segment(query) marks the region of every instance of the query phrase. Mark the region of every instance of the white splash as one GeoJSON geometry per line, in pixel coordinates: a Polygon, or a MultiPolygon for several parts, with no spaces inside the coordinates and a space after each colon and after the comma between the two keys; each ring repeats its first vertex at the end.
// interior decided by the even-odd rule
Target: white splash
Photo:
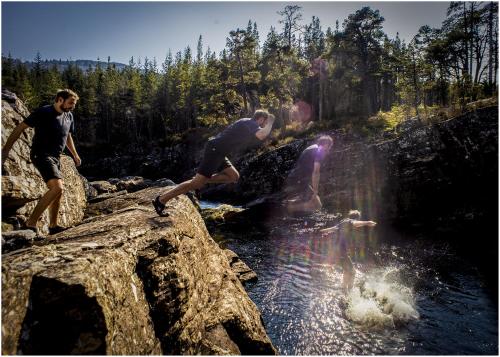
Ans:
{"type": "Polygon", "coordinates": [[[365,328],[372,329],[394,328],[395,326],[400,325],[419,318],[419,315],[416,309],[414,296],[411,288],[403,285],[398,279],[399,273],[397,268],[392,267],[381,270],[375,271],[361,278],[361,282],[355,285],[347,297],[347,305],[346,314],[349,319],[365,328]]]}

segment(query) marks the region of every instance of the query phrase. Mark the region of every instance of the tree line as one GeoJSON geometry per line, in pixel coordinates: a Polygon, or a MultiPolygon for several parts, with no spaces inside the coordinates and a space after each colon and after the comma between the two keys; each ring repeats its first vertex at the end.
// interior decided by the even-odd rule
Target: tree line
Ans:
{"type": "Polygon", "coordinates": [[[2,85],[23,99],[30,109],[51,101],[57,88],[71,88],[79,94],[80,101],[75,112],[79,139],[91,143],[109,145],[140,145],[164,139],[192,128],[223,125],[250,114],[258,107],[265,107],[286,123],[292,118],[295,102],[309,103],[313,120],[323,121],[338,127],[350,122],[361,121],[380,111],[388,111],[395,106],[401,106],[416,114],[430,106],[464,106],[467,102],[497,94],[498,60],[498,2],[451,2],[445,20],[439,29],[423,25],[408,44],[397,35],[391,39],[383,30],[384,19],[378,11],[366,6],[348,16],[342,24],[338,22],[324,31],[318,17],[314,16],[309,24],[302,25],[301,6],[287,6],[279,12],[281,29],[271,27],[262,43],[256,22],[249,21],[247,26],[229,32],[225,49],[218,54],[208,48],[204,51],[201,35],[195,52],[189,47],[173,55],[170,50],[161,64],[155,58],[131,59],[125,69],[119,70],[109,60],[83,70],[70,62],[62,72],[55,65],[46,68],[39,52],[30,68],[10,56],[2,56],[2,85]]]}

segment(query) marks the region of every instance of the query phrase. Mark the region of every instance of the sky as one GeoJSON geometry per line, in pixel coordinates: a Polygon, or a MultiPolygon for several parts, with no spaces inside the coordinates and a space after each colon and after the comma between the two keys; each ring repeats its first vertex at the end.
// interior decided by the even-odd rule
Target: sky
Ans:
{"type": "Polygon", "coordinates": [[[288,5],[298,5],[302,7],[302,24],[310,23],[313,15],[318,17],[324,32],[329,26],[334,28],[337,19],[341,25],[348,15],[365,6],[378,10],[385,19],[384,31],[393,39],[398,31],[401,38],[409,41],[423,24],[439,28],[445,18],[449,2],[428,1],[424,2],[308,2],[213,2],[209,1],[201,2],[64,2],[60,1],[46,2],[2,1],[1,12],[2,54],[31,61],[39,51],[43,59],[75,60],[79,59],[106,60],[109,55],[114,62],[128,63],[131,58],[156,58],[159,63],[163,62],[169,50],[174,54],[190,46],[194,54],[201,34],[204,51],[209,47],[218,54],[224,48],[230,31],[239,28],[245,29],[249,20],[256,21],[262,45],[272,25],[281,32],[280,15],[276,13],[288,5]]]}

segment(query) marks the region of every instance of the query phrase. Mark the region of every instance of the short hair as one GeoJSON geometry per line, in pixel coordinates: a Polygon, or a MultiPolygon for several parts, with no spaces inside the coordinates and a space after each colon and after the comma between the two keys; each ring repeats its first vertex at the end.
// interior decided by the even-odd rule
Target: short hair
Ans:
{"type": "Polygon", "coordinates": [[[63,100],[67,100],[68,98],[73,97],[77,100],[79,99],[79,97],[76,92],[73,91],[69,89],[61,89],[63,90],[58,90],[55,97],[55,99],[56,103],[59,98],[63,98],[63,100]]]}
{"type": "Polygon", "coordinates": [[[350,219],[359,220],[361,217],[361,212],[358,210],[350,210],[348,214],[348,218],[350,219]]]}
{"type": "Polygon", "coordinates": [[[253,119],[256,120],[261,117],[263,117],[267,119],[269,115],[268,111],[261,109],[259,109],[255,111],[253,115],[253,119]]]}
{"type": "Polygon", "coordinates": [[[316,141],[317,144],[323,146],[328,144],[329,146],[333,145],[333,140],[331,136],[327,135],[322,135],[324,136],[320,136],[316,141]]]}

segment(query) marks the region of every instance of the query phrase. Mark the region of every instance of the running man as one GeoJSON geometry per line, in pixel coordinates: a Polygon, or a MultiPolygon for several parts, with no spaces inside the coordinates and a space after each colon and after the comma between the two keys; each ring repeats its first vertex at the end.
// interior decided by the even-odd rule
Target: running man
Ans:
{"type": "Polygon", "coordinates": [[[152,202],[157,213],[161,216],[167,216],[164,212],[167,202],[172,199],[180,195],[192,190],[200,189],[208,183],[232,183],[237,182],[240,176],[239,173],[226,156],[230,153],[239,151],[246,148],[257,142],[263,141],[270,133],[275,119],[274,115],[270,114],[264,110],[256,110],[252,118],[243,118],[238,120],[229,126],[215,137],[208,141],[205,147],[204,156],[195,176],[191,179],[184,182],[162,195],[157,196],[152,202]]]}
{"type": "Polygon", "coordinates": [[[343,272],[343,287],[346,292],[352,289],[355,276],[355,270],[348,252],[348,241],[352,241],[356,230],[358,230],[363,227],[369,227],[371,228],[376,226],[376,222],[372,221],[360,221],[361,213],[357,210],[351,210],[348,215],[348,218],[344,220],[332,227],[319,230],[323,235],[327,235],[330,233],[337,238],[336,242],[339,252],[339,259],[343,272]]]}

